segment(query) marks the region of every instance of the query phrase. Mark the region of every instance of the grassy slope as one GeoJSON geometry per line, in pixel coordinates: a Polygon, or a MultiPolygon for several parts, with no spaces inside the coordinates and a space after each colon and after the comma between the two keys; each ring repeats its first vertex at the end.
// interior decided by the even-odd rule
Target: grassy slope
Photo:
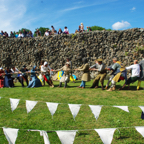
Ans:
{"type": "MultiPolygon", "coordinates": [[[[97,121],[94,117],[90,109],[87,105],[82,105],[80,110],[76,118],[76,121],[74,121],[67,104],[60,104],[52,120],[51,115],[45,103],[39,102],[32,111],[27,115],[25,105],[25,100],[29,100],[49,102],[80,104],[103,105],[118,105],[137,106],[144,105],[144,90],[137,91],[133,90],[127,91],[125,90],[121,91],[107,92],[100,89],[88,89],[93,82],[87,82],[87,88],[83,90],[75,88],[81,83],[78,80],[77,83],[69,83],[69,88],[66,89],[62,88],[50,88],[47,86],[39,88],[30,89],[26,88],[21,88],[19,83],[17,83],[15,88],[9,89],[8,88],[0,89],[0,96],[5,98],[0,99],[0,127],[6,126],[4,127],[27,129],[54,130],[69,130],[84,129],[107,128],[123,127],[138,126],[144,126],[144,122],[141,118],[141,109],[137,107],[129,107],[130,114],[121,110],[113,107],[105,106],[103,107],[100,115],[97,121]],[[17,98],[21,99],[21,100],[17,108],[13,113],[11,112],[9,99],[6,98],[17,98]]],[[[144,138],[133,128],[129,129],[120,129],[120,133],[116,130],[114,135],[113,144],[117,144],[138,143],[144,143],[144,138]]],[[[97,133],[93,130],[94,131],[82,131],[77,133],[74,143],[77,144],[100,144],[102,143],[97,133]]],[[[43,143],[43,137],[40,136],[39,132],[35,132],[19,131],[18,136],[16,143],[30,144],[35,143],[43,143]]],[[[59,144],[60,142],[55,132],[51,133],[48,133],[51,144],[59,144]]],[[[2,129],[0,129],[0,143],[8,143],[3,133],[2,129]]],[[[136,83],[131,86],[134,90],[137,83],[136,83]]],[[[58,82],[54,82],[55,85],[58,86],[58,82]]],[[[122,84],[123,82],[118,84],[122,84]]]]}

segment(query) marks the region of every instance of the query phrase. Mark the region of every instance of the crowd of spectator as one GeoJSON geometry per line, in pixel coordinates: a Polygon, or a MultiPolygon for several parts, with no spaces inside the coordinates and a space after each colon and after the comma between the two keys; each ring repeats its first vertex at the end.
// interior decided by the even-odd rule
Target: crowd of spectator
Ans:
{"type": "MultiPolygon", "coordinates": [[[[16,33],[11,31],[9,36],[7,32],[5,32],[1,31],[0,35],[4,37],[5,38],[9,37],[12,38],[23,38],[30,37],[34,37],[32,32],[30,31],[26,31],[24,28],[22,31],[16,32],[16,33]]],[[[47,29],[46,30],[44,34],[44,36],[54,35],[61,34],[69,34],[69,30],[68,30],[67,26],[65,26],[63,32],[61,28],[60,28],[57,33],[57,30],[55,30],[54,26],[51,26],[51,30],[47,29]]],[[[81,33],[86,31],[86,32],[92,31],[91,27],[87,27],[87,28],[88,29],[84,30],[84,26],[82,22],[80,26],[79,24],[78,30],[75,31],[75,33],[81,33]]],[[[35,32],[35,34],[38,38],[38,36],[42,36],[41,32],[38,28],[35,32]]]]}

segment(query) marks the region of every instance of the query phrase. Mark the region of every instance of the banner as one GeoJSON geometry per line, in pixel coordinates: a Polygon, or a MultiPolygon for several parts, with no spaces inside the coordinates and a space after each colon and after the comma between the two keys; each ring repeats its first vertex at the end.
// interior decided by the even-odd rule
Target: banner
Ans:
{"type": "Polygon", "coordinates": [[[104,144],[111,144],[113,137],[114,131],[115,133],[116,128],[110,128],[106,129],[95,129],[96,133],[97,132],[104,144]]]}
{"type": "Polygon", "coordinates": [[[73,130],[75,131],[56,131],[57,134],[62,144],[73,144],[77,130],[73,130]]]}
{"type": "Polygon", "coordinates": [[[10,100],[11,108],[12,112],[16,109],[19,103],[20,99],[14,99],[10,98],[10,100]]]}
{"type": "Polygon", "coordinates": [[[97,106],[93,105],[89,105],[89,106],[91,110],[94,115],[94,116],[96,119],[97,120],[101,111],[102,106],[98,105],[97,106]]]}
{"type": "Polygon", "coordinates": [[[26,100],[26,105],[27,113],[28,113],[34,108],[37,103],[37,101],[32,101],[26,100]]]}
{"type": "Polygon", "coordinates": [[[135,128],[144,138],[144,126],[136,126],[135,128]]]}
{"type": "Polygon", "coordinates": [[[82,104],[68,104],[70,110],[73,116],[73,117],[75,121],[75,118],[77,115],[80,109],[81,105],[82,104]]]}
{"type": "Polygon", "coordinates": [[[43,136],[44,142],[44,144],[50,144],[49,138],[47,132],[45,131],[40,131],[40,135],[43,136]]]}
{"type": "Polygon", "coordinates": [[[121,109],[127,112],[129,112],[128,107],[129,106],[112,106],[120,109],[121,109]]]}
{"type": "Polygon", "coordinates": [[[18,130],[20,129],[6,128],[3,127],[3,131],[5,135],[7,140],[8,140],[9,144],[15,144],[16,139],[17,139],[18,134],[18,130]]]}
{"type": "Polygon", "coordinates": [[[46,102],[48,108],[52,116],[53,119],[53,116],[57,109],[58,105],[58,103],[56,103],[46,102]]]}

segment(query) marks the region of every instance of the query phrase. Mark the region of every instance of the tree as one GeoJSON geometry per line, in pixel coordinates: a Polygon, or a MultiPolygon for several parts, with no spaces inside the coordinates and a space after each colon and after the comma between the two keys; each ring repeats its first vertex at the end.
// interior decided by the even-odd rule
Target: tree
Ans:
{"type": "Polygon", "coordinates": [[[99,30],[106,30],[111,31],[111,29],[106,29],[102,27],[98,26],[93,26],[91,27],[92,31],[99,30]]]}
{"type": "Polygon", "coordinates": [[[18,33],[21,31],[22,33],[23,31],[23,29],[25,29],[26,32],[32,31],[30,30],[25,28],[23,28],[19,30],[18,33]]]}
{"type": "Polygon", "coordinates": [[[41,28],[36,28],[34,34],[34,37],[36,37],[36,33],[35,33],[37,30],[38,29],[39,29],[40,32],[41,30],[41,36],[44,36],[44,34],[47,28],[48,31],[49,29],[50,28],[41,27],[39,27],[41,28]]]}

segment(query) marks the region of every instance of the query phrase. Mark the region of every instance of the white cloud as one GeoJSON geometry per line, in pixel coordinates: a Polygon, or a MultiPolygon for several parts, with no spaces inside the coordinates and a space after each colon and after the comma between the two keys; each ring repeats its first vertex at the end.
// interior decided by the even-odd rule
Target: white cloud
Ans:
{"type": "Polygon", "coordinates": [[[134,6],[131,10],[130,8],[131,11],[135,11],[136,9],[134,6]]]}
{"type": "Polygon", "coordinates": [[[115,31],[116,30],[127,28],[131,26],[131,24],[130,23],[126,21],[121,21],[123,22],[117,22],[112,25],[112,27],[115,31]]]}

